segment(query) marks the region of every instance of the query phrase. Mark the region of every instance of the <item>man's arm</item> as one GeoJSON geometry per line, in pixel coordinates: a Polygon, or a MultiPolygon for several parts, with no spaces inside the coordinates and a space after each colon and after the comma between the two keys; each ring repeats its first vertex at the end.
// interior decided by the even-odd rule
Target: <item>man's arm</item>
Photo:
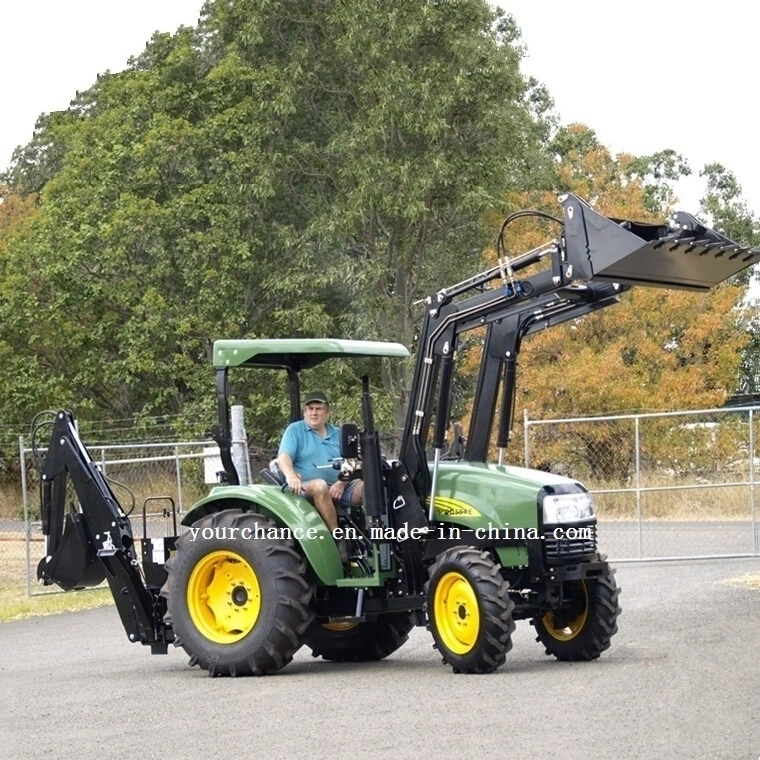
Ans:
{"type": "Polygon", "coordinates": [[[302,484],[300,476],[295,470],[292,457],[287,452],[281,451],[278,455],[277,462],[280,469],[285,477],[288,486],[294,494],[301,494],[302,490],[302,484]]]}

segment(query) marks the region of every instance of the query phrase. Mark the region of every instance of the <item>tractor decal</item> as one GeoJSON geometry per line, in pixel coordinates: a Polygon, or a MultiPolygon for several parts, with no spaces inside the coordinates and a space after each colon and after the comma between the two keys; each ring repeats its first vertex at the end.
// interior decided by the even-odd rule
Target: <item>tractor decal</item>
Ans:
{"type": "Polygon", "coordinates": [[[437,516],[442,517],[481,517],[481,513],[473,507],[465,502],[452,498],[440,496],[435,496],[435,511],[437,516]]]}

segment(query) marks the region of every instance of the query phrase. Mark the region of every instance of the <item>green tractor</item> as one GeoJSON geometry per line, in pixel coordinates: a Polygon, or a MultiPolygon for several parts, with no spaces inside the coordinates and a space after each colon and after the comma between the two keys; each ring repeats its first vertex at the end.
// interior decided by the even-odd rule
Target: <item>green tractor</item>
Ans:
{"type": "Polygon", "coordinates": [[[361,389],[362,423],[341,425],[339,478],[363,480],[363,506],[340,509],[340,533],[349,546],[349,562],[342,563],[335,537],[309,501],[291,492],[275,471],[263,470],[261,483],[243,484],[232,457],[229,374],[255,369],[283,370],[288,382],[291,421],[301,417],[301,372],[329,360],[403,360],[409,353],[401,344],[327,339],[217,341],[213,347],[219,420],[214,431],[224,470],[220,484],[182,517],[183,530],[159,539],[143,537],[139,553],[130,521],[78,435],[72,413],[57,413],[42,476],[42,519],[48,545],[37,576],[70,590],[108,581],[128,636],[162,654],[173,641],[210,675],[263,675],[281,670],[305,643],[315,656],[334,661],[371,661],[385,658],[404,644],[413,626],[427,626],[444,661],[457,672],[488,673],[504,664],[517,620],[529,620],[547,654],[566,661],[595,660],[610,646],[620,611],[614,572],[598,549],[593,500],[581,482],[545,472],[510,466],[504,461],[511,430],[517,359],[523,337],[614,304],[632,284],[705,290],[759,260],[760,253],[742,248],[683,212],[673,216],[668,225],[650,225],[603,217],[574,195],[564,195],[561,238],[427,297],[407,415],[397,457],[384,456],[374,420],[371,376],[363,375],[361,389]],[[483,346],[467,434],[447,445],[457,353],[461,335],[481,329],[483,346]],[[80,502],[72,511],[64,507],[67,476],[71,478],[80,502]],[[545,260],[549,264],[521,280],[517,272],[545,260]]]}

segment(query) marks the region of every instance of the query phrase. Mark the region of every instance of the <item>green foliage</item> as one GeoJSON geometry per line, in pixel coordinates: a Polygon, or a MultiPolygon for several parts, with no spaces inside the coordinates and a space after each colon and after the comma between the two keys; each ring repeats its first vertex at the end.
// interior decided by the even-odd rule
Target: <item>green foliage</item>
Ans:
{"type": "Polygon", "coordinates": [[[691,170],[686,159],[672,149],[666,149],[650,155],[633,158],[627,169],[627,176],[632,179],[639,178],[643,184],[643,204],[649,212],[656,215],[660,214],[671,206],[674,199],[672,183],[691,174],[691,170]]]}
{"type": "Polygon", "coordinates": [[[749,208],[742,194],[742,188],[733,172],[718,163],[706,164],[699,176],[706,178],[706,195],[701,199],[700,212],[708,217],[714,227],[723,231],[725,235],[738,243],[752,247],[760,247],[760,221],[749,208]]]}
{"type": "MultiPolygon", "coordinates": [[[[0,316],[6,326],[6,342],[0,348],[16,370],[0,396],[0,409],[22,400],[16,411],[27,416],[42,406],[74,405],[81,414],[125,416],[207,412],[214,388],[208,362],[215,337],[323,336],[390,339],[412,344],[417,314],[412,302],[479,265],[486,232],[481,217],[506,188],[528,187],[531,167],[539,167],[550,104],[547,93],[519,73],[518,33],[512,18],[492,12],[485,0],[407,2],[363,0],[220,0],[206,4],[200,26],[155,36],[125,72],[103,75],[64,112],[41,116],[32,143],[16,152],[7,180],[21,193],[40,192],[39,209],[31,227],[9,241],[2,270],[0,316]]],[[[404,408],[408,366],[381,372],[385,400],[380,411],[390,427],[404,408]]]]}
{"type": "MultiPolygon", "coordinates": [[[[743,245],[756,248],[760,247],[760,220],[749,208],[743,196],[741,187],[734,173],[718,163],[712,163],[705,166],[699,176],[706,178],[706,194],[701,200],[700,212],[710,220],[713,227],[720,230],[731,239],[743,245]]],[[[760,394],[760,319],[755,315],[748,324],[749,342],[743,353],[741,374],[736,391],[743,394],[760,394]]],[[[754,278],[755,288],[760,282],[760,277],[757,266],[739,273],[734,279],[738,283],[745,286],[754,278]]]]}

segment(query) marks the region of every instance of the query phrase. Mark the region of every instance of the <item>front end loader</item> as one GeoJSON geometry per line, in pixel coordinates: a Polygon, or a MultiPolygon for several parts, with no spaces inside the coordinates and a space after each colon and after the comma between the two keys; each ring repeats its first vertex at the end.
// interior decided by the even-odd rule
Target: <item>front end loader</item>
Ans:
{"type": "MultiPolygon", "coordinates": [[[[400,344],[325,339],[220,340],[214,346],[218,419],[214,434],[224,467],[222,482],[182,517],[182,530],[161,539],[146,539],[138,552],[129,520],[77,433],[71,412],[57,414],[42,474],[42,515],[48,550],[37,571],[41,581],[72,589],[108,581],[128,636],[162,653],[172,641],[212,675],[261,675],[280,671],[305,643],[315,656],[337,661],[378,661],[400,648],[414,626],[427,626],[445,663],[460,672],[487,673],[501,667],[509,651],[516,620],[529,620],[547,653],[561,661],[596,660],[610,645],[621,609],[614,571],[598,548],[593,498],[575,479],[506,464],[521,342],[529,335],[615,304],[628,287],[645,286],[706,290],[760,260],[760,252],[741,247],[687,214],[677,213],[664,225],[652,225],[601,216],[575,195],[560,196],[563,213],[556,239],[427,297],[403,437],[396,458],[384,455],[374,420],[372,376],[364,374],[361,385],[362,421],[342,425],[339,478],[364,480],[364,505],[340,510],[341,535],[350,546],[350,562],[343,565],[333,536],[309,501],[289,491],[275,471],[263,470],[261,483],[243,484],[232,459],[229,374],[256,369],[279,370],[286,376],[292,421],[301,414],[301,372],[329,360],[402,361],[409,352],[400,344]],[[468,431],[447,445],[458,351],[463,334],[480,329],[483,343],[468,431]],[[65,479],[73,480],[79,503],[65,507],[65,479]]],[[[518,212],[504,223],[534,212],[518,212]]]]}

